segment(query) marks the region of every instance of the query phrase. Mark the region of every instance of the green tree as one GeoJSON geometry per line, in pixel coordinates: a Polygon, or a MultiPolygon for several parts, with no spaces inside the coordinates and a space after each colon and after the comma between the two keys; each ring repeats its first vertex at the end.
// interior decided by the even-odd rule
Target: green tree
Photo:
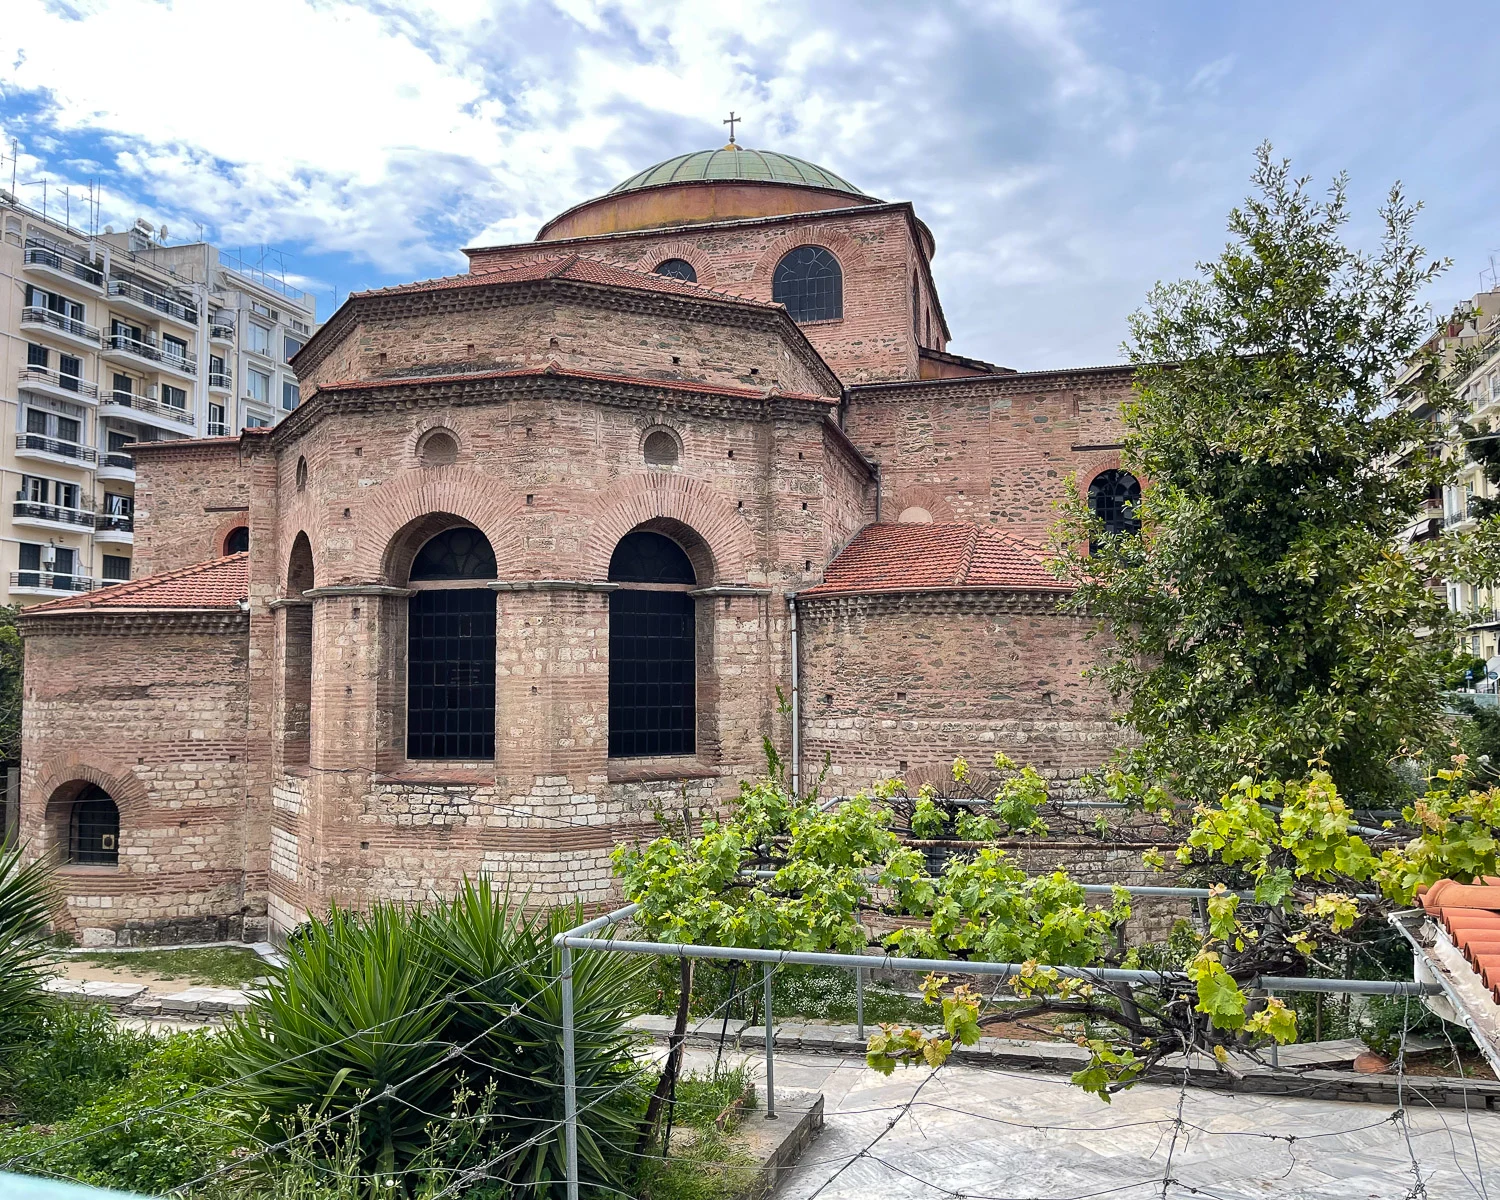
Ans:
{"type": "Polygon", "coordinates": [[[1124,721],[1138,738],[1133,768],[1190,800],[1213,800],[1243,774],[1299,779],[1317,761],[1358,806],[1390,800],[1401,791],[1392,761],[1404,753],[1432,752],[1444,737],[1440,694],[1452,665],[1453,621],[1441,595],[1427,585],[1434,572],[1485,571],[1491,530],[1461,546],[1446,538],[1434,549],[1400,551],[1396,539],[1426,497],[1451,476],[1414,401],[1437,413],[1452,409],[1451,375],[1432,360],[1418,370],[1431,330],[1417,297],[1442,270],[1412,238],[1418,208],[1395,186],[1380,211],[1384,234],[1373,254],[1351,248],[1341,239],[1349,217],[1344,176],[1319,198],[1263,145],[1253,177],[1256,192],[1229,215],[1230,243],[1192,279],[1158,285],[1132,320],[1127,352],[1136,369],[1136,394],[1125,408],[1124,463],[1148,483],[1139,508],[1143,535],[1106,534],[1081,500],[1071,505],[1054,541],[1056,570],[1077,586],[1070,606],[1098,617],[1108,633],[1098,670],[1124,708],[1124,721]]]}
{"type": "Polygon", "coordinates": [[[10,606],[0,606],[0,761],[16,761],[20,759],[21,736],[22,687],[23,645],[16,627],[17,608],[10,606]]]}

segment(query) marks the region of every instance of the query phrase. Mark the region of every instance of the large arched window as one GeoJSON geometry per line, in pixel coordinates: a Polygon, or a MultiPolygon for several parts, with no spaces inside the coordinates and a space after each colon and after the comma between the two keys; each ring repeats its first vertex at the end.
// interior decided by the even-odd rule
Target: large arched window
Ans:
{"type": "Polygon", "coordinates": [[[495,691],[496,669],[495,632],[496,595],[483,581],[496,579],[496,559],[489,541],[477,528],[462,526],[447,529],[426,541],[415,556],[409,578],[416,592],[408,601],[408,651],[407,756],[411,759],[444,760],[492,760],[495,752],[495,691]],[[453,581],[471,581],[475,586],[453,586],[453,581]]]}
{"type": "Polygon", "coordinates": [[[843,315],[842,272],[838,260],[827,250],[820,246],[804,245],[791,250],[778,263],[773,278],[773,300],[785,305],[790,316],[799,323],[839,318],[843,315]]]}
{"type": "Polygon", "coordinates": [[[1088,502],[1091,512],[1100,519],[1107,534],[1136,533],[1141,528],[1137,510],[1141,496],[1141,487],[1137,478],[1129,472],[1121,469],[1111,469],[1102,472],[1091,481],[1088,492],[1088,502]]]}
{"type": "Polygon", "coordinates": [[[697,283],[696,270],[690,262],[680,258],[669,258],[656,266],[653,272],[659,275],[691,283],[697,283]]]}
{"type": "Polygon", "coordinates": [[[117,865],[120,824],[118,808],[113,799],[99,787],[91,785],[82,791],[72,805],[69,818],[68,860],[72,863],[94,865],[117,865]]]}
{"type": "Polygon", "coordinates": [[[294,540],[287,567],[285,598],[289,603],[283,605],[284,635],[282,738],[283,765],[299,765],[308,763],[311,732],[311,709],[313,641],[313,612],[311,602],[303,595],[315,586],[314,565],[309,539],[305,532],[299,532],[294,540]]]}
{"type": "Polygon", "coordinates": [[[686,553],[674,540],[657,533],[639,530],[626,535],[617,546],[610,561],[609,580],[623,585],[609,597],[609,756],[613,758],[694,754],[696,749],[695,640],[695,605],[689,590],[696,585],[696,573],[686,553]]]}

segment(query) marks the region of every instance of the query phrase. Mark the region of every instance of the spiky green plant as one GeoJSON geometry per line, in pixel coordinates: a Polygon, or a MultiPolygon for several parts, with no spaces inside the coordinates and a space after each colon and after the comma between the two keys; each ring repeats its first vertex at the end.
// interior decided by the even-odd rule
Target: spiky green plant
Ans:
{"type": "Polygon", "coordinates": [[[42,987],[53,956],[48,943],[49,911],[52,898],[51,863],[41,858],[25,862],[22,846],[9,840],[0,845],[0,1074],[14,1061],[17,1051],[26,1043],[47,1003],[42,987]]]}

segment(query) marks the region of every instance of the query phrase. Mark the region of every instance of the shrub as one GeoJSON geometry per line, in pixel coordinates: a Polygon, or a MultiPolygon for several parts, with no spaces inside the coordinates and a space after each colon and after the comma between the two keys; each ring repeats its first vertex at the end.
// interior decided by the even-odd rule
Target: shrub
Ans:
{"type": "Polygon", "coordinates": [[[6,1066],[34,1034],[35,1023],[46,1007],[46,997],[41,988],[52,955],[48,940],[49,908],[51,896],[50,865],[40,859],[29,863],[22,860],[22,847],[11,841],[0,842],[0,1070],[6,1066]]]}
{"type": "Polygon", "coordinates": [[[46,1005],[31,1023],[28,1043],[11,1058],[5,1082],[7,1094],[22,1119],[33,1121],[57,1121],[69,1117],[76,1109],[124,1081],[155,1044],[151,1035],[129,1029],[116,1023],[102,1006],[80,1007],[54,1001],[46,1005]]]}

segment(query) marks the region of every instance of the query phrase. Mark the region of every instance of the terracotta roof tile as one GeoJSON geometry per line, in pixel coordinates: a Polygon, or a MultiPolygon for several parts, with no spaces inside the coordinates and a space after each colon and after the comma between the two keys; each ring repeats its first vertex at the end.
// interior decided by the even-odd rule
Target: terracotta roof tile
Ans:
{"type": "Polygon", "coordinates": [[[809,595],[870,592],[986,589],[1069,590],[1046,568],[1043,550],[995,528],[965,523],[939,523],[931,524],[873,524],[863,528],[827,568],[823,582],[802,594],[809,595]]]}
{"type": "Polygon", "coordinates": [[[550,376],[646,386],[696,393],[762,399],[777,397],[798,400],[812,400],[834,405],[837,397],[786,391],[703,383],[689,380],[607,373],[564,367],[549,363],[541,366],[437,375],[416,375],[366,380],[355,379],[331,381],[319,387],[318,391],[365,390],[425,384],[550,376]]]}
{"type": "Polygon", "coordinates": [[[351,298],[420,293],[538,281],[544,279],[560,279],[703,299],[734,302],[769,309],[780,309],[780,305],[648,272],[641,272],[574,253],[476,273],[445,277],[356,293],[351,298]]]}
{"type": "Polygon", "coordinates": [[[249,553],[240,553],[116,585],[26,608],[24,614],[110,609],[233,609],[248,598],[249,553]]]}
{"type": "Polygon", "coordinates": [[[1468,885],[1447,879],[1436,882],[1420,896],[1421,905],[1431,919],[1441,927],[1492,996],[1500,1005],[1500,877],[1486,877],[1468,885]]]}

